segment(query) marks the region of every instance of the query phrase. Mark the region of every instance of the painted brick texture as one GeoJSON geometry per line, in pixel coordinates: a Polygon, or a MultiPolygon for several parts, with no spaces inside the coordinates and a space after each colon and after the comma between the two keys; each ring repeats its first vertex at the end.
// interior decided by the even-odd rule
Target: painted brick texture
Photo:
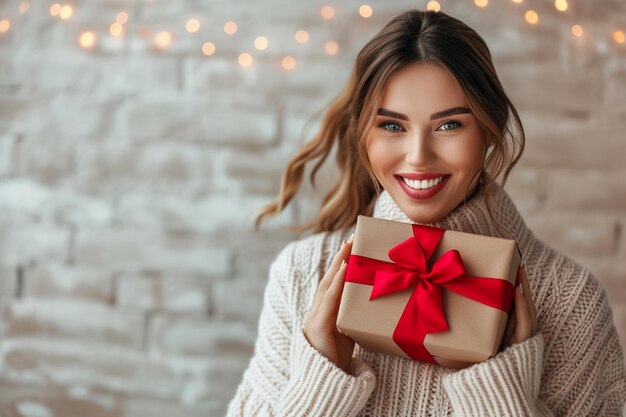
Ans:
{"type": "MultiPolygon", "coordinates": [[[[321,193],[337,173],[331,157],[319,176],[320,191],[306,185],[291,207],[256,233],[252,230],[256,210],[276,197],[284,165],[299,146],[316,131],[321,118],[313,116],[334,98],[346,82],[358,49],[391,18],[410,7],[426,8],[426,1],[372,1],[373,17],[359,17],[360,1],[256,2],[134,0],[101,2],[73,1],[73,16],[66,20],[51,15],[52,2],[0,2],[0,22],[10,20],[10,28],[0,33],[0,415],[20,417],[45,416],[141,417],[150,416],[222,416],[252,353],[269,265],[286,243],[300,236],[283,229],[310,219],[319,205],[321,193]],[[120,38],[108,34],[120,11],[129,14],[120,38]],[[94,48],[81,48],[78,38],[87,29],[98,34],[94,48]],[[153,42],[159,30],[171,32],[171,45],[160,49],[153,42]],[[249,52],[255,61],[249,68],[237,64],[239,53],[249,52]],[[201,25],[197,34],[185,31],[185,22],[196,17],[201,25]],[[254,49],[254,38],[263,35],[270,41],[266,50],[254,49]],[[281,68],[281,59],[290,54],[297,63],[292,71],[281,68]],[[228,36],[221,28],[230,19],[239,25],[236,33],[228,36]],[[211,57],[201,54],[202,43],[213,42],[217,50],[211,57]],[[320,17],[320,8],[329,5],[336,10],[332,20],[320,17]],[[309,40],[302,44],[293,39],[296,30],[307,30],[309,40]],[[329,41],[339,45],[336,55],[325,51],[329,41]]],[[[626,29],[626,3],[618,0],[570,1],[567,13],[558,12],[551,3],[492,2],[480,9],[471,1],[441,1],[442,10],[465,21],[485,38],[504,86],[520,113],[528,137],[525,153],[506,187],[537,236],[591,269],[607,289],[618,332],[626,345],[626,145],[620,123],[626,122],[626,45],[612,40],[612,29],[626,29]],[[537,26],[525,23],[523,13],[532,6],[541,15],[537,26]],[[570,32],[576,22],[585,28],[581,39],[570,32]]]]}

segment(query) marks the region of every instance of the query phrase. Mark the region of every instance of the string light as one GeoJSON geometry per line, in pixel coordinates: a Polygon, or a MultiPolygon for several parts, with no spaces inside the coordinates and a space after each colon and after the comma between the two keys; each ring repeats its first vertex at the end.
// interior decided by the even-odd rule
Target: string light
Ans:
{"type": "Polygon", "coordinates": [[[255,48],[259,50],[265,50],[268,46],[269,42],[267,38],[263,36],[260,36],[256,38],[254,42],[255,48]]]}
{"type": "Polygon", "coordinates": [[[200,23],[198,19],[189,19],[186,23],[186,30],[191,33],[195,33],[199,31],[200,27],[200,23]]]}
{"type": "Polygon", "coordinates": [[[172,40],[172,36],[170,32],[164,31],[162,31],[157,33],[154,39],[155,43],[155,45],[159,48],[166,48],[171,45],[172,40]]]}
{"type": "Polygon", "coordinates": [[[321,8],[320,13],[323,18],[328,19],[332,19],[334,16],[335,15],[335,11],[333,7],[329,6],[325,6],[321,8]]]}
{"type": "MultiPolygon", "coordinates": [[[[112,36],[118,37],[123,35],[129,18],[128,12],[121,11],[116,14],[114,23],[110,24],[109,31],[112,36]]],[[[49,14],[64,20],[68,20],[74,16],[74,6],[68,3],[63,4],[53,3],[49,8],[49,14]]],[[[97,44],[97,38],[96,33],[89,31],[79,35],[79,45],[84,48],[91,48],[97,44]]],[[[169,47],[172,43],[172,36],[170,32],[163,31],[157,33],[154,38],[155,45],[160,48],[169,47]]],[[[199,31],[201,26],[198,19],[193,18],[186,21],[185,28],[190,33],[195,33],[199,31]]],[[[293,70],[296,66],[296,59],[291,56],[284,56],[281,61],[281,67],[286,70],[293,70]]],[[[626,43],[626,35],[622,29],[612,31],[611,36],[615,43],[622,45],[626,43]]],[[[336,55],[339,51],[339,44],[335,41],[329,41],[324,44],[324,51],[329,55],[336,55]]],[[[335,18],[336,10],[331,6],[325,6],[320,9],[321,18],[329,20],[335,18]]],[[[243,53],[238,56],[238,61],[241,66],[246,67],[253,65],[255,59],[248,53],[243,53]]],[[[525,21],[533,26],[539,22],[538,13],[534,10],[527,10],[524,15],[525,21]]],[[[310,37],[308,31],[300,29],[295,32],[295,41],[301,44],[307,43],[310,37]]],[[[264,36],[257,36],[254,41],[254,45],[257,50],[264,50],[268,48],[269,40],[264,36]]],[[[364,18],[370,18],[373,14],[373,8],[367,4],[360,4],[358,11],[359,15],[364,18]]],[[[201,48],[203,54],[209,56],[214,54],[217,46],[212,42],[204,42],[201,48]]],[[[238,30],[238,26],[233,20],[224,24],[224,32],[228,35],[234,35],[238,30]]],[[[569,8],[568,0],[553,0],[555,9],[561,12],[566,12],[569,8]]],[[[584,36],[584,30],[580,24],[575,24],[570,27],[572,35],[579,38],[584,36]]],[[[442,4],[435,0],[430,0],[425,9],[439,12],[442,4]]],[[[11,23],[8,19],[0,20],[0,34],[9,31],[11,27],[11,23]]],[[[19,13],[25,13],[30,10],[31,2],[24,0],[19,3],[19,13]]],[[[150,36],[151,32],[150,28],[143,26],[136,30],[138,35],[144,38],[150,36]]],[[[483,8],[488,6],[489,0],[473,0],[476,6],[483,8]]],[[[521,4],[524,0],[510,0],[514,3],[521,4]]],[[[144,0],[149,3],[154,0],[144,0]]]]}
{"type": "Polygon", "coordinates": [[[115,22],[110,25],[109,31],[111,35],[117,37],[123,34],[123,27],[120,23],[116,22],[115,22]]]}
{"type": "Polygon", "coordinates": [[[441,6],[439,2],[432,0],[434,1],[429,1],[426,6],[427,10],[438,12],[441,10],[441,6]]]}
{"type": "Polygon", "coordinates": [[[555,3],[555,8],[560,11],[566,11],[568,7],[568,4],[566,0],[556,0],[555,3]]]}
{"type": "Polygon", "coordinates": [[[298,43],[302,44],[306,43],[309,39],[309,35],[307,31],[303,30],[298,30],[295,34],[295,39],[298,43]]]}
{"type": "Polygon", "coordinates": [[[327,41],[324,47],[325,51],[328,55],[335,55],[337,54],[339,50],[339,46],[337,42],[333,41],[329,41],[328,43],[327,41]]]}
{"type": "Polygon", "coordinates": [[[202,46],[202,53],[207,56],[213,55],[215,53],[216,49],[216,47],[214,43],[210,42],[205,42],[202,46]]]}
{"type": "Polygon", "coordinates": [[[79,38],[79,43],[81,47],[86,48],[91,48],[95,45],[96,41],[96,36],[94,32],[89,31],[81,34],[79,38]]]}
{"type": "Polygon", "coordinates": [[[128,14],[125,12],[119,12],[116,16],[116,22],[123,25],[124,24],[126,24],[128,20],[128,14]]]}
{"type": "Polygon", "coordinates": [[[296,59],[291,56],[285,56],[281,61],[281,67],[286,70],[290,71],[294,69],[296,65],[296,59]]]}
{"type": "Polygon", "coordinates": [[[61,8],[61,5],[57,3],[53,3],[55,4],[52,4],[49,10],[50,14],[53,16],[58,16],[60,12],[61,8]]]}
{"type": "Polygon", "coordinates": [[[368,18],[372,16],[373,12],[373,10],[371,6],[367,5],[362,5],[361,7],[360,5],[359,12],[360,16],[364,18],[368,18]]]}
{"type": "Polygon", "coordinates": [[[236,23],[232,21],[228,21],[224,26],[224,32],[229,35],[232,35],[236,33],[238,28],[236,23]]]}
{"type": "Polygon", "coordinates": [[[5,19],[4,19],[0,21],[0,33],[2,33],[7,32],[10,28],[11,24],[9,20],[5,19]]]}
{"type": "Polygon", "coordinates": [[[64,20],[67,20],[71,18],[73,14],[73,10],[71,6],[69,5],[63,5],[60,10],[59,13],[59,17],[64,20]]]}
{"type": "Polygon", "coordinates": [[[252,56],[248,53],[241,53],[238,58],[238,61],[241,66],[245,67],[249,67],[253,64],[253,60],[252,56]]]}
{"type": "Polygon", "coordinates": [[[525,20],[530,24],[537,24],[539,19],[539,17],[537,13],[533,10],[528,10],[525,14],[525,20]]]}

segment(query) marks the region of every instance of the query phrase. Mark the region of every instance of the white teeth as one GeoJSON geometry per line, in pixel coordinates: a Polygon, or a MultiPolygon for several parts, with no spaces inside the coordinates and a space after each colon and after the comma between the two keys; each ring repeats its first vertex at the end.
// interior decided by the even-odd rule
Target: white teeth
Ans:
{"type": "Polygon", "coordinates": [[[442,176],[435,179],[427,180],[413,180],[402,177],[403,181],[411,188],[416,189],[428,189],[433,187],[443,181],[444,177],[442,176]]]}

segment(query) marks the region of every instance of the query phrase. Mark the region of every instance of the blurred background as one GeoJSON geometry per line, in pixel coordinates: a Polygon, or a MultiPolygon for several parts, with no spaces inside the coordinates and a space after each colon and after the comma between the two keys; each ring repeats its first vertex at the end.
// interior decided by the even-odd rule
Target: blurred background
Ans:
{"type": "Polygon", "coordinates": [[[518,109],[527,132],[527,147],[506,188],[538,236],[592,270],[607,289],[620,338],[626,341],[626,145],[623,124],[626,120],[626,3],[622,0],[507,0],[375,1],[197,0],[31,1],[0,0],[0,416],[71,417],[222,416],[251,357],[269,264],[289,241],[302,237],[283,229],[311,219],[336,171],[331,160],[321,174],[319,190],[307,186],[283,214],[264,224],[259,234],[252,229],[256,210],[277,196],[281,171],[294,151],[317,130],[320,110],[340,91],[348,77],[358,50],[389,20],[407,8],[437,8],[468,23],[487,40],[502,82],[518,109]]]}

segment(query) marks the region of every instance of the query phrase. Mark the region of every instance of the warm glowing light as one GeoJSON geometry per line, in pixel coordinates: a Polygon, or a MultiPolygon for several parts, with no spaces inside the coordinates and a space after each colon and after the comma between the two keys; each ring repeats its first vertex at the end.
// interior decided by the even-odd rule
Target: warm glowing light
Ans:
{"type": "Polygon", "coordinates": [[[23,1],[20,3],[19,10],[22,13],[26,13],[30,8],[30,3],[27,1],[23,1]]]}
{"type": "Polygon", "coordinates": [[[300,30],[295,33],[295,38],[298,43],[302,44],[306,43],[309,39],[309,35],[307,31],[303,30],[300,30]]]}
{"type": "Polygon", "coordinates": [[[229,35],[232,35],[237,32],[237,24],[231,20],[224,25],[224,32],[229,35]]]}
{"type": "Polygon", "coordinates": [[[572,34],[577,37],[582,37],[583,35],[583,29],[580,25],[576,24],[577,25],[573,25],[571,29],[572,34]]]}
{"type": "Polygon", "coordinates": [[[128,20],[128,14],[125,12],[119,12],[116,16],[116,22],[123,25],[124,24],[126,24],[128,20]]]}
{"type": "Polygon", "coordinates": [[[155,45],[160,48],[165,48],[171,45],[172,40],[172,36],[170,32],[165,31],[161,31],[156,34],[154,41],[155,41],[155,45]]]}
{"type": "Polygon", "coordinates": [[[268,46],[269,42],[267,38],[263,36],[260,36],[256,38],[254,42],[255,47],[260,50],[265,50],[268,46]]]}
{"type": "Polygon", "coordinates": [[[328,19],[332,19],[334,16],[335,15],[335,11],[333,7],[329,6],[325,6],[321,8],[320,13],[323,18],[328,19]]]}
{"type": "Polygon", "coordinates": [[[330,41],[326,43],[324,47],[326,53],[330,55],[335,55],[337,54],[339,50],[339,46],[337,42],[333,41],[330,41]]]}
{"type": "Polygon", "coordinates": [[[525,20],[530,24],[534,24],[538,23],[539,17],[537,13],[533,10],[530,10],[525,13],[525,20]]]}
{"type": "Polygon", "coordinates": [[[613,34],[613,38],[615,41],[616,42],[620,44],[624,44],[626,41],[626,36],[623,30],[616,30],[613,34]]]}
{"type": "Polygon", "coordinates": [[[109,31],[112,36],[120,36],[123,32],[123,27],[120,23],[116,22],[115,22],[110,25],[109,31]]]}
{"type": "Polygon", "coordinates": [[[367,5],[361,5],[359,9],[359,14],[364,18],[368,18],[372,16],[373,12],[373,10],[371,6],[367,5]]]}
{"type": "Polygon", "coordinates": [[[150,28],[146,26],[142,26],[138,28],[137,33],[140,37],[145,38],[149,36],[150,36],[151,32],[150,28]]]}
{"type": "Polygon", "coordinates": [[[523,2],[523,0],[512,0],[513,2],[518,4],[523,2]]]}
{"type": "Polygon", "coordinates": [[[62,19],[66,20],[72,17],[73,14],[73,10],[71,6],[69,5],[63,5],[60,10],[59,13],[59,17],[62,19]]]}
{"type": "Polygon", "coordinates": [[[488,0],[474,0],[474,3],[479,7],[486,7],[488,4],[488,0]]]}
{"type": "Polygon", "coordinates": [[[556,0],[555,3],[556,10],[563,11],[567,10],[568,6],[568,4],[566,0],[556,0]]]}
{"type": "Polygon", "coordinates": [[[49,10],[50,14],[53,16],[58,16],[60,12],[61,8],[61,5],[57,3],[53,3],[55,4],[52,4],[49,10]]]}
{"type": "Polygon", "coordinates": [[[441,6],[439,2],[433,0],[428,2],[426,7],[427,9],[428,10],[437,12],[441,10],[441,6]]]}
{"type": "Polygon", "coordinates": [[[88,31],[81,34],[79,38],[79,43],[81,47],[86,48],[90,48],[94,46],[96,42],[96,37],[94,32],[92,32],[88,31]]]}
{"type": "Polygon", "coordinates": [[[193,33],[198,32],[198,31],[200,28],[200,23],[198,19],[189,19],[186,23],[186,30],[191,33],[193,33]]]}
{"type": "Polygon", "coordinates": [[[296,65],[296,59],[291,56],[285,56],[281,61],[281,67],[286,70],[290,71],[294,69],[296,65]]]}
{"type": "Polygon", "coordinates": [[[11,24],[9,20],[5,19],[4,19],[0,21],[0,32],[7,32],[10,28],[11,24]]]}
{"type": "Polygon", "coordinates": [[[216,50],[216,47],[214,43],[210,42],[205,42],[202,46],[202,53],[205,55],[209,56],[214,54],[216,50]]]}
{"type": "Polygon", "coordinates": [[[239,55],[238,60],[239,64],[244,67],[249,67],[253,64],[253,60],[252,56],[248,53],[243,53],[239,55]]]}

